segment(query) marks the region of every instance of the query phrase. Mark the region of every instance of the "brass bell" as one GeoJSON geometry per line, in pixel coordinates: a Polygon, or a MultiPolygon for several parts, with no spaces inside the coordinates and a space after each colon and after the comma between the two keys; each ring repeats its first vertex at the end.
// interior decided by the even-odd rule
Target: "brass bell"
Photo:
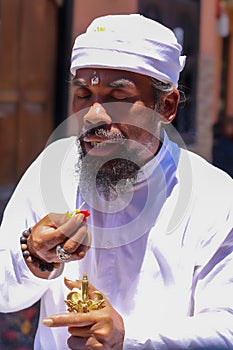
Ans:
{"type": "Polygon", "coordinates": [[[93,293],[98,297],[93,300],[89,298],[88,293],[88,279],[86,274],[83,275],[81,290],[77,288],[75,288],[70,292],[68,294],[65,301],[64,301],[67,305],[68,306],[67,310],[70,312],[77,312],[86,313],[92,310],[98,310],[103,308],[104,306],[104,297],[102,293],[98,291],[94,291],[93,293]]]}

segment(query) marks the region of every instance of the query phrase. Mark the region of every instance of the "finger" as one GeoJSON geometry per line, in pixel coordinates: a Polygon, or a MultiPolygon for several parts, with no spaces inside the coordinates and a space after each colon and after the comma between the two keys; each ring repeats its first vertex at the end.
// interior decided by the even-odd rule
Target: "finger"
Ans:
{"type": "Polygon", "coordinates": [[[74,254],[72,256],[74,261],[75,260],[79,260],[84,258],[86,254],[86,253],[89,249],[90,247],[88,246],[80,245],[74,254]]]}
{"type": "MultiPolygon", "coordinates": [[[[71,253],[71,256],[70,256],[68,261],[67,262],[75,261],[83,259],[85,256],[90,247],[82,245],[80,245],[77,250],[73,253],[69,251],[67,250],[69,249],[63,249],[67,252],[65,253],[71,253]]],[[[56,249],[52,249],[50,252],[52,253],[52,260],[50,261],[56,262],[60,262],[60,259],[56,256],[57,254],[56,249]]]]}
{"type": "Polygon", "coordinates": [[[57,227],[56,231],[59,232],[62,237],[71,238],[77,231],[80,227],[85,226],[84,220],[84,216],[83,214],[79,214],[75,216],[70,218],[64,223],[61,225],[57,227]]]}
{"type": "MultiPolygon", "coordinates": [[[[68,218],[66,214],[62,214],[50,213],[43,218],[32,228],[32,232],[35,236],[39,236],[43,235],[47,242],[51,241],[55,244],[59,243],[62,240],[67,237],[68,231],[74,224],[75,220],[70,220],[72,219],[68,218]],[[58,228],[59,226],[60,230],[58,228]]],[[[75,226],[73,230],[77,229],[76,228],[75,226]]],[[[80,214],[81,217],[84,214],[80,214]]]]}
{"type": "Polygon", "coordinates": [[[82,338],[86,338],[92,335],[92,332],[90,326],[80,327],[74,327],[70,326],[72,327],[68,327],[68,332],[73,336],[81,337],[82,338]]]}
{"type": "MultiPolygon", "coordinates": [[[[74,252],[73,255],[73,259],[75,256],[75,261],[77,256],[77,259],[81,259],[85,256],[87,251],[90,249],[91,243],[91,236],[90,232],[87,231],[86,234],[86,236],[83,241],[82,244],[80,244],[74,252]]],[[[69,248],[66,248],[67,251],[69,251],[69,248]]],[[[63,247],[64,249],[64,246],[63,247]]]]}
{"type": "MultiPolygon", "coordinates": [[[[84,219],[84,214],[80,213],[77,214],[71,217],[70,217],[65,213],[55,213],[51,212],[42,218],[38,223],[40,223],[44,225],[44,226],[48,226],[56,228],[61,226],[72,218],[82,219],[81,221],[85,220],[84,219]]],[[[37,225],[36,223],[35,227],[37,225]]]]}
{"type": "Polygon", "coordinates": [[[80,213],[78,213],[71,217],[72,216],[67,215],[67,213],[61,213],[63,214],[57,213],[49,213],[49,214],[45,216],[42,220],[45,220],[45,224],[46,222],[47,224],[57,228],[58,227],[62,226],[63,224],[67,222],[72,218],[79,219],[77,220],[81,219],[82,222],[85,218],[84,214],[80,213]]]}
{"type": "Polygon", "coordinates": [[[99,349],[103,348],[101,343],[99,343],[97,339],[93,336],[91,336],[88,338],[84,338],[73,336],[72,336],[67,340],[67,344],[69,348],[69,349],[76,350],[82,350],[99,349]]]}
{"type": "Polygon", "coordinates": [[[55,327],[72,326],[77,327],[90,326],[94,324],[95,323],[95,319],[93,317],[93,312],[88,312],[90,313],[68,313],[51,315],[51,316],[45,318],[42,322],[44,326],[51,327],[55,327]]]}
{"type": "Polygon", "coordinates": [[[95,337],[94,335],[91,336],[86,339],[86,341],[85,345],[87,349],[103,349],[103,344],[98,341],[95,337]]]}
{"type": "Polygon", "coordinates": [[[70,253],[74,253],[83,242],[88,242],[88,234],[87,230],[86,225],[84,225],[79,228],[79,229],[75,231],[71,238],[67,239],[63,245],[63,249],[64,249],[70,253]]]}
{"type": "Polygon", "coordinates": [[[64,277],[64,282],[67,288],[68,287],[71,291],[74,288],[79,288],[80,290],[81,286],[81,281],[79,280],[74,280],[76,281],[71,280],[66,277],[64,277]]]}
{"type": "MultiPolygon", "coordinates": [[[[46,241],[46,244],[50,244],[50,242],[54,242],[55,239],[56,241],[56,236],[60,236],[57,234],[56,230],[58,226],[57,225],[59,222],[61,226],[62,225],[70,219],[64,214],[62,214],[50,213],[41,219],[32,229],[32,235],[28,238],[32,239],[32,237],[37,241],[38,241],[41,246],[43,246],[43,242],[46,241]]],[[[60,239],[59,237],[57,238],[60,239]]]]}
{"type": "MultiPolygon", "coordinates": [[[[85,223],[83,222],[84,216],[83,214],[79,214],[76,216],[71,218],[67,218],[63,220],[66,221],[60,226],[56,228],[51,226],[46,226],[38,227],[39,230],[40,228],[41,233],[45,233],[46,235],[46,242],[49,243],[49,244],[51,248],[56,246],[61,243],[69,237],[72,237],[78,230],[81,226],[85,226],[85,223]]],[[[38,229],[37,228],[37,224],[33,229],[34,230],[38,229]]]]}
{"type": "Polygon", "coordinates": [[[64,213],[54,213],[52,212],[45,216],[42,220],[43,223],[48,225],[49,226],[56,228],[62,225],[69,220],[69,217],[64,213]]]}
{"type": "Polygon", "coordinates": [[[72,337],[69,337],[67,341],[67,346],[68,344],[69,349],[76,350],[83,350],[87,348],[85,346],[86,340],[87,339],[75,337],[71,336],[72,337]]]}
{"type": "Polygon", "coordinates": [[[91,245],[92,237],[91,232],[87,229],[87,233],[82,243],[84,245],[88,247],[89,249],[91,245]]]}

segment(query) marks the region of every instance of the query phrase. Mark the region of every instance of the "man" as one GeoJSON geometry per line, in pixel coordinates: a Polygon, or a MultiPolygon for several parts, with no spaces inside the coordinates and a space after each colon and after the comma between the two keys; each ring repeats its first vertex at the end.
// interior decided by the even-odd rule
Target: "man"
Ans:
{"type": "MultiPolygon", "coordinates": [[[[175,116],[179,100],[178,81],[185,59],[173,33],[167,28],[142,16],[135,14],[100,17],[93,21],[86,33],[77,38],[73,48],[71,68],[74,90],[72,116],[68,126],[75,135],[52,143],[31,166],[21,180],[5,212],[1,234],[1,312],[7,312],[22,309],[41,299],[41,311],[34,349],[60,349],[233,349],[233,325],[232,194],[232,181],[229,176],[195,155],[170,141],[163,127],[170,124],[175,116]],[[89,300],[102,305],[88,312],[75,312],[71,310],[86,311],[89,300]],[[80,280],[86,272],[90,282],[88,292],[85,278],[81,285],[80,280]],[[70,214],[65,212],[72,212],[76,207],[80,210],[70,214]]],[[[175,131],[170,126],[169,133],[175,131]]]]}

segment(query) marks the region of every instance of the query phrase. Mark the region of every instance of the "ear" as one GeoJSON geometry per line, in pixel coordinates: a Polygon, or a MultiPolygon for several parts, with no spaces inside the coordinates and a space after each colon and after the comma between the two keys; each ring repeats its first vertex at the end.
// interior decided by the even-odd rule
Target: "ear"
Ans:
{"type": "Polygon", "coordinates": [[[178,104],[180,99],[180,95],[177,89],[175,87],[172,92],[168,95],[164,95],[166,96],[162,97],[162,100],[160,104],[159,113],[161,114],[162,118],[161,122],[165,124],[171,123],[175,117],[176,116],[178,104]]]}

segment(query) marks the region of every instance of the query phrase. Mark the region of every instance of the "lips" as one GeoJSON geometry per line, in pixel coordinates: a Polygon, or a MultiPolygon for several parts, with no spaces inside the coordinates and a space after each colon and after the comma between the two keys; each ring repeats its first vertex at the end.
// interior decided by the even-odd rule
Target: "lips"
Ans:
{"type": "Polygon", "coordinates": [[[92,139],[84,138],[83,142],[84,141],[87,145],[88,144],[92,147],[103,147],[108,145],[117,144],[121,143],[122,141],[123,140],[111,139],[92,139]]]}
{"type": "Polygon", "coordinates": [[[85,137],[82,139],[82,143],[84,148],[87,153],[93,156],[105,156],[119,152],[120,148],[119,148],[122,141],[121,139],[109,139],[97,137],[93,137],[88,136],[90,137],[85,137]]]}
{"type": "Polygon", "coordinates": [[[92,141],[90,143],[91,147],[102,147],[106,145],[106,142],[102,142],[92,141]]]}
{"type": "Polygon", "coordinates": [[[110,126],[101,125],[93,128],[84,132],[81,141],[86,152],[92,155],[105,155],[110,154],[117,151],[119,146],[124,143],[126,139],[124,135],[119,131],[119,129],[112,125],[110,126]]]}
{"type": "Polygon", "coordinates": [[[85,136],[84,135],[83,140],[85,143],[89,143],[92,146],[94,147],[109,141],[107,138],[97,136],[93,135],[89,136],[85,136]]]}

